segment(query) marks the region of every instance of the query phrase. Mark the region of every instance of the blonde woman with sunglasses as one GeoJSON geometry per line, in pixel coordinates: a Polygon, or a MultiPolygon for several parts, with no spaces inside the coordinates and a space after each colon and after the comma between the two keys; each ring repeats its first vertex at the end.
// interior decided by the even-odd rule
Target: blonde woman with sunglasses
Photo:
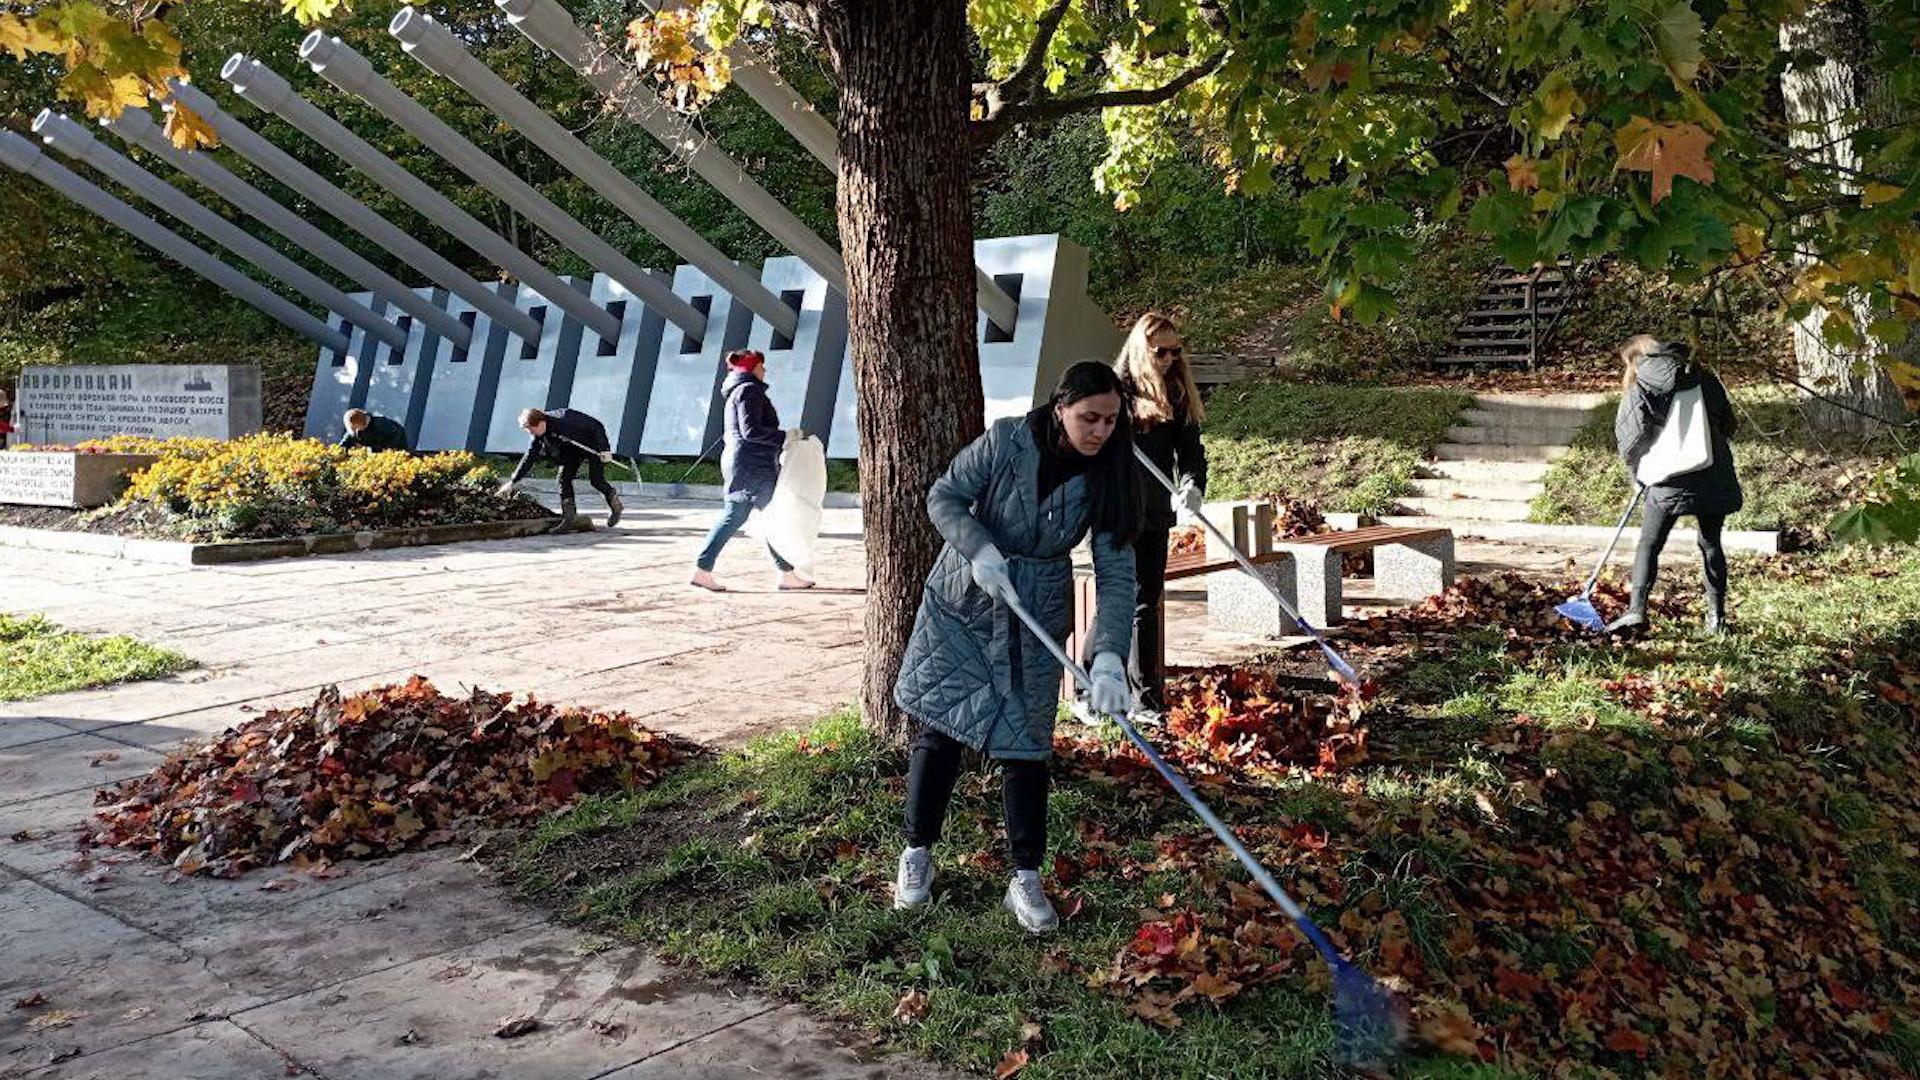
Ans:
{"type": "Polygon", "coordinates": [[[1150,311],[1137,318],[1114,364],[1131,400],[1135,443],[1180,489],[1173,498],[1142,467],[1139,471],[1146,502],[1142,529],[1134,545],[1137,590],[1134,620],[1133,679],[1140,692],[1141,707],[1156,712],[1164,711],[1163,622],[1161,613],[1171,530],[1177,522],[1176,509],[1198,515],[1207,483],[1207,460],[1200,433],[1206,413],[1190,369],[1182,335],[1173,318],[1150,311]]]}

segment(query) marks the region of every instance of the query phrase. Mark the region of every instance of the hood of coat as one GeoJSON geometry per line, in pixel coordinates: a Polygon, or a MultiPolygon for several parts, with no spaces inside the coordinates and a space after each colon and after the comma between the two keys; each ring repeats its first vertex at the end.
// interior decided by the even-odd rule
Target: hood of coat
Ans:
{"type": "Polygon", "coordinates": [[[1637,368],[1636,382],[1648,393],[1662,395],[1694,388],[1700,384],[1699,368],[1690,362],[1688,346],[1680,343],[1665,343],[1642,358],[1637,368]]]}
{"type": "Polygon", "coordinates": [[[744,384],[751,383],[764,386],[764,382],[756,377],[750,372],[735,370],[728,373],[723,382],[722,387],[723,396],[730,396],[733,392],[744,384]]]}

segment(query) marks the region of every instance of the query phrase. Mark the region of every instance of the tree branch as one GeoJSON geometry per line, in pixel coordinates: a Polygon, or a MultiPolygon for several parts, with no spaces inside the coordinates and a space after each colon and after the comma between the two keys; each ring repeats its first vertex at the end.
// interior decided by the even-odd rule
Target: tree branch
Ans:
{"type": "Polygon", "coordinates": [[[1223,47],[1167,82],[1155,87],[1105,91],[1067,97],[1045,97],[1019,102],[1004,103],[973,125],[975,145],[980,148],[989,145],[1013,125],[1054,120],[1078,113],[1108,108],[1152,105],[1167,101],[1219,68],[1226,58],[1227,52],[1223,47]]]}
{"type": "Polygon", "coordinates": [[[1002,99],[1012,96],[1022,98],[1041,72],[1050,43],[1074,0],[1057,0],[1036,22],[1035,35],[1024,58],[1016,69],[988,90],[990,98],[996,91],[1002,99]]]}

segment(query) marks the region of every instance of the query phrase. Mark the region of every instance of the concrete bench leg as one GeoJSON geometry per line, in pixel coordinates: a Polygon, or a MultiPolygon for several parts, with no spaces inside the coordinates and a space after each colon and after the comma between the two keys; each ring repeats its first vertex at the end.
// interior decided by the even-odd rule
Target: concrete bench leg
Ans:
{"type": "Polygon", "coordinates": [[[1334,626],[1342,622],[1343,602],[1342,574],[1343,558],[1339,552],[1316,546],[1289,548],[1295,567],[1295,586],[1298,610],[1303,619],[1317,628],[1334,626]]]}
{"type": "Polygon", "coordinates": [[[1374,552],[1375,578],[1376,588],[1381,595],[1398,599],[1423,599],[1441,592],[1453,582],[1455,568],[1453,536],[1448,534],[1421,540],[1378,547],[1374,552]]]}
{"type": "MultiPolygon", "coordinates": [[[[1280,637],[1292,631],[1292,626],[1269,590],[1240,568],[1213,572],[1206,576],[1208,621],[1210,628],[1267,638],[1280,637]]],[[[1290,559],[1282,558],[1258,565],[1257,569],[1265,581],[1274,585],[1289,602],[1293,601],[1293,576],[1290,559]]]]}

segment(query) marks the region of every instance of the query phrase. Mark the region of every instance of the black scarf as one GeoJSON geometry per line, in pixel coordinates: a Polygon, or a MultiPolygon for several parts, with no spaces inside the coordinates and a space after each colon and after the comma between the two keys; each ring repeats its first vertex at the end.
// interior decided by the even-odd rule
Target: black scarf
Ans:
{"type": "Polygon", "coordinates": [[[1093,460],[1070,447],[1061,447],[1064,435],[1051,404],[1032,410],[1027,416],[1027,424],[1039,449],[1039,462],[1036,483],[1037,497],[1043,501],[1072,477],[1084,474],[1093,460]]]}

